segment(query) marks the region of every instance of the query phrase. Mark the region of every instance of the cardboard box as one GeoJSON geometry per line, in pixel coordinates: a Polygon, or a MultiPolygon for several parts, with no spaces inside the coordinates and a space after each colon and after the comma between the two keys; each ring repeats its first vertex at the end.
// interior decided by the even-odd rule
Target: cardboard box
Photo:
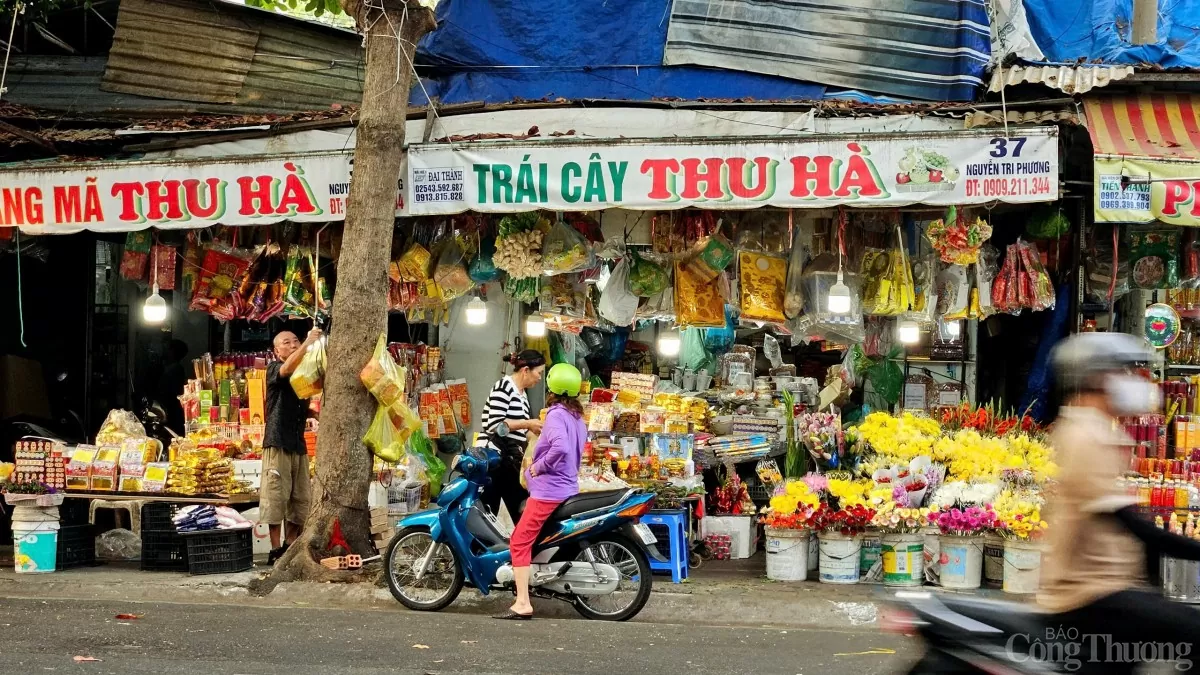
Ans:
{"type": "Polygon", "coordinates": [[[758,537],[758,529],[754,516],[746,515],[736,516],[707,516],[701,520],[702,536],[715,535],[728,535],[731,539],[731,559],[737,559],[749,558],[757,551],[758,537]]]}

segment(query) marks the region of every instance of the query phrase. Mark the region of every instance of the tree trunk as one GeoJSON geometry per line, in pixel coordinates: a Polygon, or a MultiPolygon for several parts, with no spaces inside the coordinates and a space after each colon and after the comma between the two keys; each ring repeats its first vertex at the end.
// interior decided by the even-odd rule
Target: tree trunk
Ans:
{"type": "Polygon", "coordinates": [[[359,381],[359,371],[371,358],[378,336],[387,329],[387,270],[392,243],[398,182],[404,155],[406,112],[413,71],[411,65],[417,41],[434,27],[433,13],[413,0],[383,0],[383,7],[354,0],[344,0],[345,10],[366,34],[366,68],[362,102],[357,126],[354,165],[337,274],[338,286],[333,307],[317,452],[312,508],[302,535],[276,566],[263,591],[281,582],[294,580],[347,581],[360,578],[358,574],[332,571],[319,565],[320,558],[348,554],[373,555],[367,498],[371,477],[372,455],[361,440],[373,418],[377,402],[359,381]],[[350,550],[330,546],[336,522],[350,550]]]}

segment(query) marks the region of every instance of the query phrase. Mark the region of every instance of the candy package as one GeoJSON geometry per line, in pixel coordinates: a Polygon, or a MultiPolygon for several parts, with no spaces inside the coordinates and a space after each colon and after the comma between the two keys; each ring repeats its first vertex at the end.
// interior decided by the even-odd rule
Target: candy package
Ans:
{"type": "Polygon", "coordinates": [[[1165,230],[1159,229],[1131,229],[1129,233],[1130,245],[1130,267],[1134,286],[1143,289],[1173,288],[1179,285],[1179,257],[1180,231],[1176,229],[1165,230]]]}
{"type": "Polygon", "coordinates": [[[169,246],[155,244],[151,250],[151,267],[153,276],[150,282],[157,283],[158,290],[174,290],[176,286],[176,249],[169,246]]]}
{"type": "Polygon", "coordinates": [[[470,292],[474,285],[466,269],[466,261],[463,249],[457,238],[452,238],[443,247],[434,271],[433,277],[439,287],[444,302],[449,302],[470,292]]]}
{"type": "Polygon", "coordinates": [[[149,229],[136,232],[131,232],[127,234],[120,266],[120,273],[122,278],[128,280],[142,280],[146,278],[148,261],[151,248],[151,233],[149,229]]]}
{"type": "Polygon", "coordinates": [[[397,262],[397,274],[400,281],[416,282],[423,281],[429,278],[432,257],[429,251],[419,243],[413,243],[397,262]]]}
{"type": "Polygon", "coordinates": [[[235,249],[229,249],[220,244],[213,243],[205,253],[202,264],[202,269],[189,307],[190,311],[209,311],[217,304],[227,300],[238,282],[249,267],[250,261],[246,251],[235,249]]]}
{"type": "Polygon", "coordinates": [[[742,250],[739,254],[740,305],[742,318],[746,319],[783,324],[787,319],[783,312],[785,290],[787,275],[787,261],[781,257],[742,250]]]}
{"type": "Polygon", "coordinates": [[[732,263],[736,256],[734,247],[726,238],[719,233],[715,233],[698,241],[692,250],[692,255],[687,264],[690,271],[698,278],[705,281],[714,279],[732,263]]]}

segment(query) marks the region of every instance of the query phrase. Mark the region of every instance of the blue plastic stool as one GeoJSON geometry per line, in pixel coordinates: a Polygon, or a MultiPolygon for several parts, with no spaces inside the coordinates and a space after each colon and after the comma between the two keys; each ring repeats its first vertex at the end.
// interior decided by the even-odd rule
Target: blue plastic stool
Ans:
{"type": "Polygon", "coordinates": [[[651,527],[659,541],[656,545],[660,552],[669,556],[669,562],[660,562],[652,558],[648,559],[652,571],[670,571],[673,583],[680,583],[688,577],[689,552],[686,541],[686,513],[682,511],[654,511],[641,518],[641,522],[651,527]],[[661,550],[664,542],[667,546],[667,551],[661,550]],[[666,536],[662,536],[664,529],[666,536]]]}

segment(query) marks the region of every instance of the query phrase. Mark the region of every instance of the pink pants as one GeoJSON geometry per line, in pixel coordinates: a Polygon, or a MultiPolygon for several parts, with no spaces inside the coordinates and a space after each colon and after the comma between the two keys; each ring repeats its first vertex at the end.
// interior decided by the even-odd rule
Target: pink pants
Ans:
{"type": "Polygon", "coordinates": [[[531,565],[532,549],[542,528],[552,513],[562,501],[547,501],[535,499],[531,497],[527,501],[519,521],[510,539],[510,549],[513,567],[527,567],[531,565]]]}

